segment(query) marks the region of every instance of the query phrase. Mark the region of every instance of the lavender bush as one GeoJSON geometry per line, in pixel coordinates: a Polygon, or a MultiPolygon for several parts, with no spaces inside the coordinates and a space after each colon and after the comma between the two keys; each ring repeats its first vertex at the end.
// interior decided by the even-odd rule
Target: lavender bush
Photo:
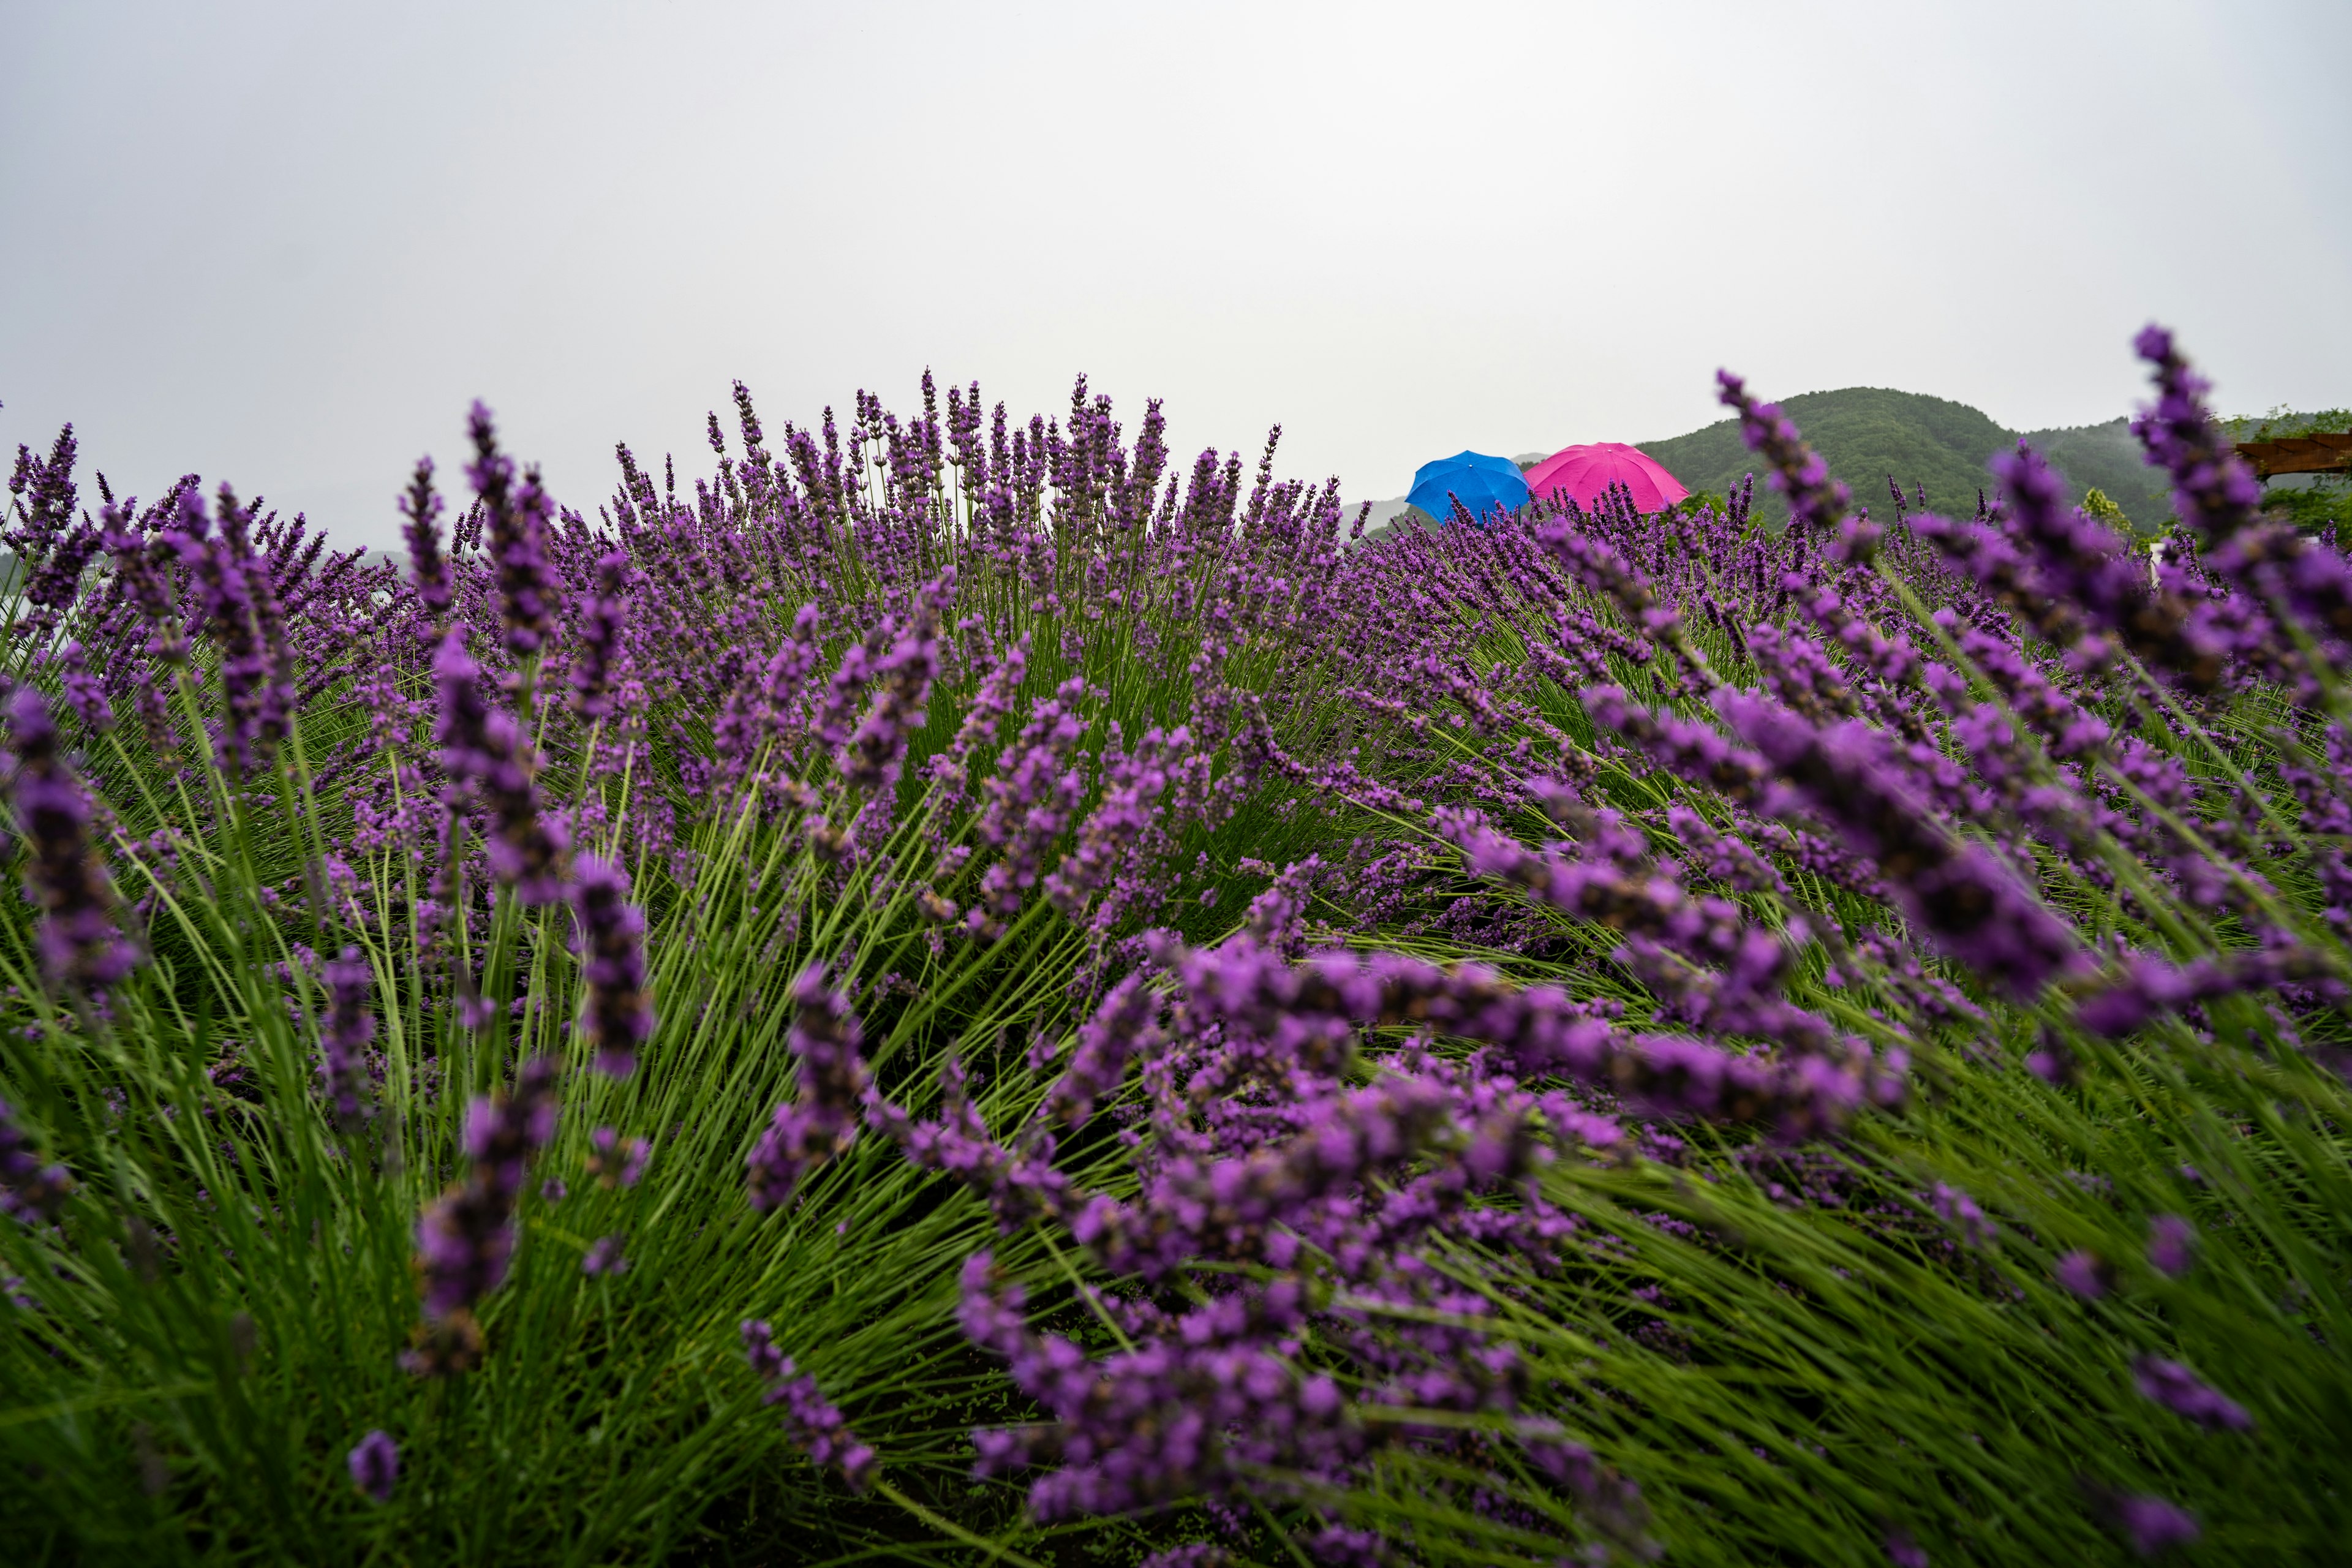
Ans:
{"type": "Polygon", "coordinates": [[[2347,656],[2352,568],[2258,511],[2184,358],[2153,328],[2144,444],[2178,487],[2180,525],[2153,556],[2072,508],[2030,450],[1997,461],[1990,500],[1952,518],[1896,486],[1875,520],[1736,377],[1722,387],[1792,519],[1776,532],[1731,502],[1643,516],[1622,500],[1368,542],[1338,497],[1216,451],[1176,466],[1156,404],[1129,437],[1082,380],[1066,414],[1017,426],[971,387],[769,438],[741,387],[711,476],[681,484],[619,450],[619,489],[592,517],[559,504],[476,407],[457,505],[421,461],[404,496],[408,569],[371,566],[225,488],[85,504],[71,432],[12,478],[9,828],[28,895],[3,924],[0,1498],[53,1556],[649,1562],[747,1553],[1017,1562],[2105,1561],[2174,1550],[2320,1560],[2351,1524],[2327,1460],[2352,1437],[2346,1310],[2347,656]]]}

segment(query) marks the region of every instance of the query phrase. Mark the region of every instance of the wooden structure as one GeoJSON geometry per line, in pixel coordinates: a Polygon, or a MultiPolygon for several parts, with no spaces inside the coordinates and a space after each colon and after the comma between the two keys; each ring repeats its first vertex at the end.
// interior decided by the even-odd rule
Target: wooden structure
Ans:
{"type": "Polygon", "coordinates": [[[2276,475],[2305,473],[2352,473],[2352,434],[2315,434],[2236,444],[2236,453],[2252,466],[2258,477],[2265,480],[2276,475]]]}

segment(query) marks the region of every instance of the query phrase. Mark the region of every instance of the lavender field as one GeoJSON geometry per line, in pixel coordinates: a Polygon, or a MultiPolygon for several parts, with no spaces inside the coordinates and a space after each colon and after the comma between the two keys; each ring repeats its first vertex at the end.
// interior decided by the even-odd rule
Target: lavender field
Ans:
{"type": "Polygon", "coordinates": [[[0,1507],[14,1563],[1398,1564],[2338,1563],[2352,1534],[2352,562],[2267,514],[2168,332],[2149,328],[2140,438],[2178,512],[2155,551],[2079,510],[2031,448],[1996,458],[1983,504],[1910,490],[1849,498],[1777,408],[1720,381],[1787,525],[1750,518],[1753,487],[1646,516],[1621,501],[1363,536],[1364,511],[1249,453],[1179,456],[1157,403],[1122,412],[1080,380],[1066,410],[1021,421],[972,385],[772,432],[742,387],[699,475],[621,452],[608,500],[551,497],[476,405],[464,448],[408,479],[405,563],[369,562],[214,479],[117,496],[66,432],[11,478],[5,843],[25,892],[0,920],[0,1507]]]}

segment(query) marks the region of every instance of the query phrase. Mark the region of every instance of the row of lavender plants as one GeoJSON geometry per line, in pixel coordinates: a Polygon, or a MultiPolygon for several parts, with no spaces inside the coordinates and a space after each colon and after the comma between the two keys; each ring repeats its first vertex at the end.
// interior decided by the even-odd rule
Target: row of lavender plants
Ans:
{"type": "Polygon", "coordinates": [[[63,1560],[810,1560],[1409,1563],[2101,1561],[2168,1552],[2317,1561],[2352,1525],[2330,1458],[2351,1438],[2343,942],[2352,797],[2340,725],[2352,567],[2264,516],[2168,337],[2151,329],[2144,444],[2177,484],[2180,527],[2152,554],[2075,510],[2032,452],[2004,456],[1969,520],[1894,489],[1885,518],[1855,507],[1778,410],[1722,384],[1791,521],[1768,531],[1746,505],[1543,510],[1363,543],[1337,494],[1214,452],[1173,468],[1156,405],[1131,440],[1081,382],[1066,416],[1016,427],[966,390],[767,441],[747,395],[690,493],[620,451],[621,485],[593,520],[558,506],[475,410],[461,508],[421,464],[407,490],[408,569],[369,565],[226,489],[82,500],[70,432],[12,480],[11,827],[28,896],[7,922],[0,1493],[39,1551],[63,1560]]]}

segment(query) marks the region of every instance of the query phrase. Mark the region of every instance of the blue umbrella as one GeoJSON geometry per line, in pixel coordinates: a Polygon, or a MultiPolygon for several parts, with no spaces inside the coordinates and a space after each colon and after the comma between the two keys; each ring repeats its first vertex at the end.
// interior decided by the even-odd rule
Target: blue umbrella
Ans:
{"type": "Polygon", "coordinates": [[[1453,457],[1428,462],[1417,470],[1408,500],[1442,521],[1450,521],[1454,498],[1475,517],[1484,517],[1491,512],[1515,510],[1528,504],[1530,492],[1516,463],[1507,458],[1466,450],[1453,457]]]}

